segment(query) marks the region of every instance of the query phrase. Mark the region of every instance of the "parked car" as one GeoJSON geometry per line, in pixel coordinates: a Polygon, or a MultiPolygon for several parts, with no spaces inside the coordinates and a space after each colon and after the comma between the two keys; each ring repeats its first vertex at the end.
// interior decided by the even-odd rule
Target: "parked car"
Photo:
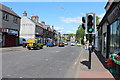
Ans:
{"type": "Polygon", "coordinates": [[[60,42],[59,45],[59,47],[64,47],[65,46],[64,42],[60,42]]]}
{"type": "Polygon", "coordinates": [[[28,39],[27,42],[28,40],[27,49],[30,50],[33,48],[34,49],[42,49],[43,48],[43,44],[39,42],[41,41],[40,40],[34,39],[28,39]]]}
{"type": "Polygon", "coordinates": [[[65,45],[68,45],[68,42],[64,42],[65,45]]]}
{"type": "Polygon", "coordinates": [[[19,41],[20,45],[24,46],[22,47],[25,48],[26,48],[27,44],[27,39],[23,38],[20,38],[19,41]]]}
{"type": "Polygon", "coordinates": [[[75,44],[78,46],[81,46],[81,44],[79,43],[75,44]]]}
{"type": "Polygon", "coordinates": [[[51,41],[48,41],[46,45],[48,47],[53,47],[54,45],[55,44],[51,41]]]}
{"type": "Polygon", "coordinates": [[[75,46],[75,42],[73,42],[75,41],[71,42],[71,46],[75,46]]]}

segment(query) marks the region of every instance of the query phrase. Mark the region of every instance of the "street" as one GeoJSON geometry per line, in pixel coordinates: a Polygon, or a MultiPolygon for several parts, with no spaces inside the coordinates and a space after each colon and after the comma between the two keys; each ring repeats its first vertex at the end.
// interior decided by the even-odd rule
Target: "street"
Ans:
{"type": "Polygon", "coordinates": [[[10,51],[10,50],[6,52],[6,51],[3,50],[2,59],[2,70],[3,78],[35,78],[60,78],[69,77],[73,77],[77,76],[74,74],[76,73],[75,68],[74,68],[70,66],[75,66],[77,58],[78,58],[80,54],[81,48],[76,46],[72,46],[68,45],[69,46],[61,47],[44,47],[44,49],[38,50],[28,50],[24,48],[24,49],[17,49],[10,51]]]}
{"type": "Polygon", "coordinates": [[[43,0],[35,2],[35,0],[32,2],[12,2],[13,3],[8,2],[4,2],[0,3],[0,16],[1,21],[0,26],[1,24],[0,31],[0,50],[2,50],[1,54],[1,72],[2,80],[7,80],[9,79],[13,80],[13,78],[17,80],[22,78],[23,79],[31,78],[33,80],[36,78],[40,79],[41,78],[94,78],[95,80],[100,78],[105,79],[120,80],[120,0],[108,0],[106,1],[98,0],[83,1],[77,0],[77,3],[75,0],[65,1],[60,1],[54,0],[53,2],[45,1],[47,2],[41,1],[43,0]]]}

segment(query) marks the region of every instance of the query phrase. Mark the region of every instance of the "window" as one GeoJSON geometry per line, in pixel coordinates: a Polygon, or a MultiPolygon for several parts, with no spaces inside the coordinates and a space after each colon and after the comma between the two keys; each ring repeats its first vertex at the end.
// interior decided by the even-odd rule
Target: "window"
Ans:
{"type": "Polygon", "coordinates": [[[9,16],[8,13],[3,12],[3,20],[4,20],[8,21],[9,20],[9,16]]]}
{"type": "Polygon", "coordinates": [[[112,24],[110,26],[110,53],[113,53],[115,50],[120,48],[120,18],[118,18],[118,20],[112,24]]]}
{"type": "Polygon", "coordinates": [[[16,17],[14,17],[13,20],[14,23],[18,23],[18,18],[16,17]]]}

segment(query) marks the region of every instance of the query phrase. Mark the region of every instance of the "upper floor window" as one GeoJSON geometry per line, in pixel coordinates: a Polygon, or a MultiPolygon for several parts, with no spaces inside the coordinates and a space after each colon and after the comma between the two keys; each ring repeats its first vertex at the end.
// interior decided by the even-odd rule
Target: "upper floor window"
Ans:
{"type": "Polygon", "coordinates": [[[3,20],[4,20],[8,21],[9,20],[9,16],[8,13],[3,12],[3,20]]]}
{"type": "Polygon", "coordinates": [[[13,21],[14,23],[18,23],[18,18],[17,17],[13,17],[13,21]]]}

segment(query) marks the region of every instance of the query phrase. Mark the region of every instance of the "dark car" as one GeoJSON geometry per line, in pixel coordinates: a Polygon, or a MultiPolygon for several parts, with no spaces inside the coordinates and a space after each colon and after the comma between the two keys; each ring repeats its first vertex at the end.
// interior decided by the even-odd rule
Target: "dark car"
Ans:
{"type": "Polygon", "coordinates": [[[50,41],[45,45],[48,47],[53,47],[54,45],[52,41],[50,41]]]}
{"type": "Polygon", "coordinates": [[[65,46],[64,42],[60,42],[59,45],[59,47],[64,47],[65,46]]]}

